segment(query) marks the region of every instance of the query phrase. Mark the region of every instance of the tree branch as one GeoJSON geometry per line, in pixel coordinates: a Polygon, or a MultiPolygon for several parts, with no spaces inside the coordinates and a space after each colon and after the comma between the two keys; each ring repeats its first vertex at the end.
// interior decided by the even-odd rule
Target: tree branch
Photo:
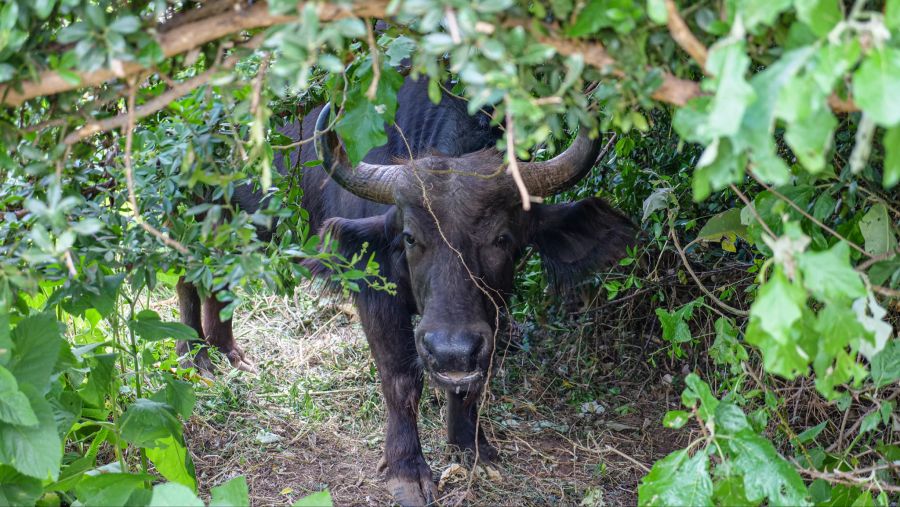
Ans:
{"type": "Polygon", "coordinates": [[[666,0],[665,3],[667,11],[667,24],[670,34],[675,42],[690,55],[693,60],[705,71],[706,62],[708,54],[708,50],[694,35],[681,16],[675,4],[674,0],[666,0]]]}
{"type": "MultiPolygon", "coordinates": [[[[95,134],[127,126],[129,117],[133,115],[135,119],[143,118],[161,110],[171,103],[197,88],[206,84],[222,71],[234,67],[240,58],[233,55],[227,58],[220,66],[209,69],[199,75],[185,81],[175,84],[167,91],[128,113],[88,123],[65,137],[63,142],[67,145],[71,145],[81,141],[95,134]]],[[[259,34],[242,46],[252,48],[258,47],[263,42],[263,36],[259,34]]]]}
{"type": "MultiPolygon", "coordinates": [[[[178,26],[159,35],[157,41],[166,58],[181,54],[207,43],[244,30],[264,28],[295,21],[297,17],[270,14],[267,2],[260,1],[249,7],[243,7],[237,3],[228,11],[178,26]]],[[[19,106],[25,101],[36,97],[52,95],[85,87],[97,86],[107,81],[132,75],[146,68],[140,64],[135,62],[125,62],[116,69],[108,68],[79,73],[80,83],[73,84],[54,71],[46,71],[33,81],[21,82],[21,92],[8,85],[0,86],[0,103],[9,106],[19,106]]],[[[367,16],[376,17],[383,16],[388,4],[388,0],[373,0],[368,2],[353,4],[351,8],[330,4],[324,4],[319,7],[319,18],[325,22],[351,16],[367,16]]]]}

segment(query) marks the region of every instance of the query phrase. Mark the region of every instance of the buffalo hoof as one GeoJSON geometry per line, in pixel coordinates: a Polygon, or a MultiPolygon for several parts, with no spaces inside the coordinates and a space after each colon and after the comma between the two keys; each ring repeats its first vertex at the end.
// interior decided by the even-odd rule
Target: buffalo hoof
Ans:
{"type": "MultiPolygon", "coordinates": [[[[451,458],[455,461],[465,464],[472,465],[476,463],[476,454],[474,445],[461,446],[456,444],[450,443],[451,458]]],[[[486,442],[478,443],[477,463],[491,463],[496,462],[499,457],[498,451],[491,445],[486,442]]]]}
{"type": "MultiPolygon", "coordinates": [[[[438,492],[432,476],[430,467],[425,463],[424,458],[420,458],[418,464],[413,466],[411,471],[407,467],[407,473],[402,476],[392,476],[387,479],[387,488],[396,503],[403,507],[422,507],[430,505],[435,505],[438,492]]],[[[383,457],[378,466],[379,471],[385,471],[390,474],[390,468],[383,457]]]]}
{"type": "Polygon", "coordinates": [[[228,359],[233,367],[239,370],[251,373],[258,373],[256,366],[249,360],[241,349],[236,344],[232,345],[230,350],[220,350],[228,359]]]}

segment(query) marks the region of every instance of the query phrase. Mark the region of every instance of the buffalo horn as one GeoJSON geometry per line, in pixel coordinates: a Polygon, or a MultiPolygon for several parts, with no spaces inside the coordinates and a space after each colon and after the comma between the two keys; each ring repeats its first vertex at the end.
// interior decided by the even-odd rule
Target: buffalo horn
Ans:
{"type": "Polygon", "coordinates": [[[322,166],[335,182],[348,191],[364,199],[384,204],[394,204],[393,187],[402,175],[403,165],[380,165],[361,162],[355,167],[351,165],[347,154],[334,131],[326,130],[329,120],[331,103],[327,103],[320,112],[316,122],[315,143],[316,155],[322,162],[322,166]]]}
{"type": "Polygon", "coordinates": [[[519,163],[520,172],[526,187],[531,194],[542,197],[548,197],[561,192],[575,184],[585,176],[592,168],[601,148],[600,140],[590,140],[587,128],[582,127],[570,147],[552,159],[541,162],[519,163]]]}

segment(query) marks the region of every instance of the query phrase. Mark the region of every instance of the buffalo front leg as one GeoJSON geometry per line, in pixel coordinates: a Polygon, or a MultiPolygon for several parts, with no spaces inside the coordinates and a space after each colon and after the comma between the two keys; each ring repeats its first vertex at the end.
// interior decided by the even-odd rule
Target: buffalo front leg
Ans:
{"type": "Polygon", "coordinates": [[[179,303],[180,319],[183,324],[189,326],[197,332],[198,339],[194,341],[177,341],[176,346],[176,352],[186,360],[182,363],[182,367],[194,367],[202,373],[210,376],[214,370],[208,355],[204,339],[205,335],[202,325],[202,308],[200,296],[195,286],[181,277],[177,283],[176,288],[179,303]]]}
{"type": "Polygon", "coordinates": [[[481,392],[459,393],[447,391],[448,401],[447,424],[447,438],[452,452],[460,452],[465,460],[477,458],[478,462],[490,462],[496,459],[498,454],[495,448],[489,444],[486,437],[484,424],[479,424],[478,417],[478,402],[481,397],[481,392]]]}
{"type": "Polygon", "coordinates": [[[421,506],[434,503],[437,491],[432,476],[432,472],[423,455],[417,427],[418,407],[423,385],[421,374],[415,364],[416,353],[410,316],[401,310],[399,304],[392,304],[386,295],[369,293],[359,295],[357,309],[381,379],[387,415],[384,454],[378,470],[385,472],[388,489],[397,503],[403,506],[421,506]],[[367,300],[367,294],[372,300],[367,300]]]}
{"type": "Polygon", "coordinates": [[[243,351],[237,344],[233,336],[232,319],[224,320],[220,319],[220,312],[227,304],[219,301],[214,294],[204,299],[202,307],[202,326],[205,331],[204,335],[207,344],[215,347],[228,359],[232,366],[240,370],[250,372],[256,372],[256,367],[245,355],[243,351]]]}

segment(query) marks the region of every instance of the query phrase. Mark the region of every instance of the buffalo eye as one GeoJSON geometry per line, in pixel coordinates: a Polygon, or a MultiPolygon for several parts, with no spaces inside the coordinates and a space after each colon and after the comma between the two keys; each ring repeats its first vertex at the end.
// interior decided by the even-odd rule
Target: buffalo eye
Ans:
{"type": "Polygon", "coordinates": [[[408,247],[412,247],[415,246],[416,242],[415,238],[411,234],[407,232],[403,232],[402,236],[404,244],[408,247]]]}
{"type": "Polygon", "coordinates": [[[511,240],[510,235],[503,233],[496,237],[494,241],[494,245],[500,248],[505,248],[510,244],[511,240]]]}

